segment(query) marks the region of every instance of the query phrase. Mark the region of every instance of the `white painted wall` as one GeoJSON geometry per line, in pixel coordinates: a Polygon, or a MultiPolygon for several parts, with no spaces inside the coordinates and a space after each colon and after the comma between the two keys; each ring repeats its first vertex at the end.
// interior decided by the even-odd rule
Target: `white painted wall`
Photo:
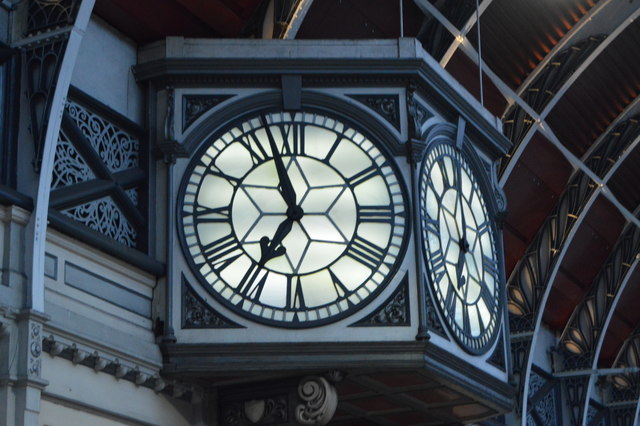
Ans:
{"type": "Polygon", "coordinates": [[[165,396],[145,387],[138,387],[129,381],[117,379],[105,373],[97,373],[85,366],[73,364],[65,359],[52,357],[44,353],[43,360],[43,378],[50,383],[45,389],[41,403],[40,425],[59,426],[79,425],[88,426],[98,425],[107,426],[140,422],[161,426],[186,426],[192,424],[191,409],[187,403],[165,396]]]}
{"type": "Polygon", "coordinates": [[[131,68],[137,61],[137,47],[133,41],[120,34],[116,30],[94,15],[89,23],[86,34],[82,43],[73,74],[71,84],[113,109],[139,124],[143,123],[144,92],[135,82],[131,68]]]}

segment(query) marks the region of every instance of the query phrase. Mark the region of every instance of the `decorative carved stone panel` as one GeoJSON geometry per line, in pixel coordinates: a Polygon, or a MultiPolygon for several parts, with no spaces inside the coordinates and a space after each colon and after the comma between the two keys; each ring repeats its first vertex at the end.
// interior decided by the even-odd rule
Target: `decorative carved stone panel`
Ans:
{"type": "Polygon", "coordinates": [[[183,132],[200,117],[220,103],[232,97],[232,95],[184,95],[182,105],[182,130],[183,132]]]}
{"type": "Polygon", "coordinates": [[[347,95],[351,98],[361,103],[377,113],[394,127],[398,130],[400,130],[400,119],[399,96],[390,94],[388,95],[369,94],[365,95],[347,95]]]}
{"type": "Polygon", "coordinates": [[[502,335],[499,338],[495,348],[488,360],[488,363],[493,365],[504,371],[506,367],[505,358],[505,354],[504,341],[502,335]]]}
{"type": "Polygon", "coordinates": [[[187,329],[227,328],[244,328],[235,323],[216,311],[205,302],[193,289],[184,276],[182,278],[182,328],[187,329]]]}
{"type": "Polygon", "coordinates": [[[380,307],[366,317],[352,325],[352,327],[391,326],[408,326],[411,324],[410,315],[410,308],[408,294],[408,277],[406,274],[400,285],[390,297],[382,303],[380,307]]]}

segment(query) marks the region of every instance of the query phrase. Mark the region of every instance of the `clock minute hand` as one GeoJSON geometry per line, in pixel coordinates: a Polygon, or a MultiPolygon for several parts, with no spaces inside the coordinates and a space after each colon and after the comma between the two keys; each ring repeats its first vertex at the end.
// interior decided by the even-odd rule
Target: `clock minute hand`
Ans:
{"type": "Polygon", "coordinates": [[[289,209],[297,206],[297,199],[296,194],[283,162],[272,133],[266,121],[266,117],[262,116],[261,119],[267,135],[275,164],[280,183],[280,192],[289,209]]]}
{"type": "Polygon", "coordinates": [[[461,233],[459,236],[461,240],[461,245],[467,245],[466,238],[466,224],[463,204],[462,199],[462,189],[461,168],[459,164],[457,168],[458,180],[458,197],[457,197],[459,205],[461,218],[461,233]]]}

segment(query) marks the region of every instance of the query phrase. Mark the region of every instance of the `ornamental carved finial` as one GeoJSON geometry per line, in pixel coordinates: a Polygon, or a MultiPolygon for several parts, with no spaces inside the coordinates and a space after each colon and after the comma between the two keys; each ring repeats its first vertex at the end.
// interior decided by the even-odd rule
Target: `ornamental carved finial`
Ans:
{"type": "Polygon", "coordinates": [[[164,141],[175,141],[174,115],[175,102],[174,95],[174,90],[173,86],[169,85],[166,87],[167,95],[167,101],[165,117],[164,126],[164,141]]]}
{"type": "Polygon", "coordinates": [[[295,417],[298,423],[305,425],[326,425],[332,418],[336,410],[338,401],[337,393],[335,389],[325,378],[317,376],[307,376],[300,381],[298,388],[299,397],[305,402],[296,407],[295,417]]]}

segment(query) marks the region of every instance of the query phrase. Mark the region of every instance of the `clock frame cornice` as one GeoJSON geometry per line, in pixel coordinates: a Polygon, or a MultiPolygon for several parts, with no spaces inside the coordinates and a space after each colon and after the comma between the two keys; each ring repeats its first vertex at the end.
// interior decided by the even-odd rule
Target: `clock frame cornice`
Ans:
{"type": "Polygon", "coordinates": [[[512,144],[501,132],[501,122],[488,111],[425,52],[417,40],[408,38],[393,40],[342,40],[338,42],[318,40],[260,40],[186,39],[179,37],[168,38],[143,47],[139,54],[139,63],[133,68],[137,82],[151,82],[156,87],[227,87],[280,88],[283,75],[301,75],[303,88],[356,87],[415,87],[416,93],[428,101],[446,121],[455,122],[460,115],[468,124],[468,136],[492,157],[500,157],[508,151],[512,144]]]}

